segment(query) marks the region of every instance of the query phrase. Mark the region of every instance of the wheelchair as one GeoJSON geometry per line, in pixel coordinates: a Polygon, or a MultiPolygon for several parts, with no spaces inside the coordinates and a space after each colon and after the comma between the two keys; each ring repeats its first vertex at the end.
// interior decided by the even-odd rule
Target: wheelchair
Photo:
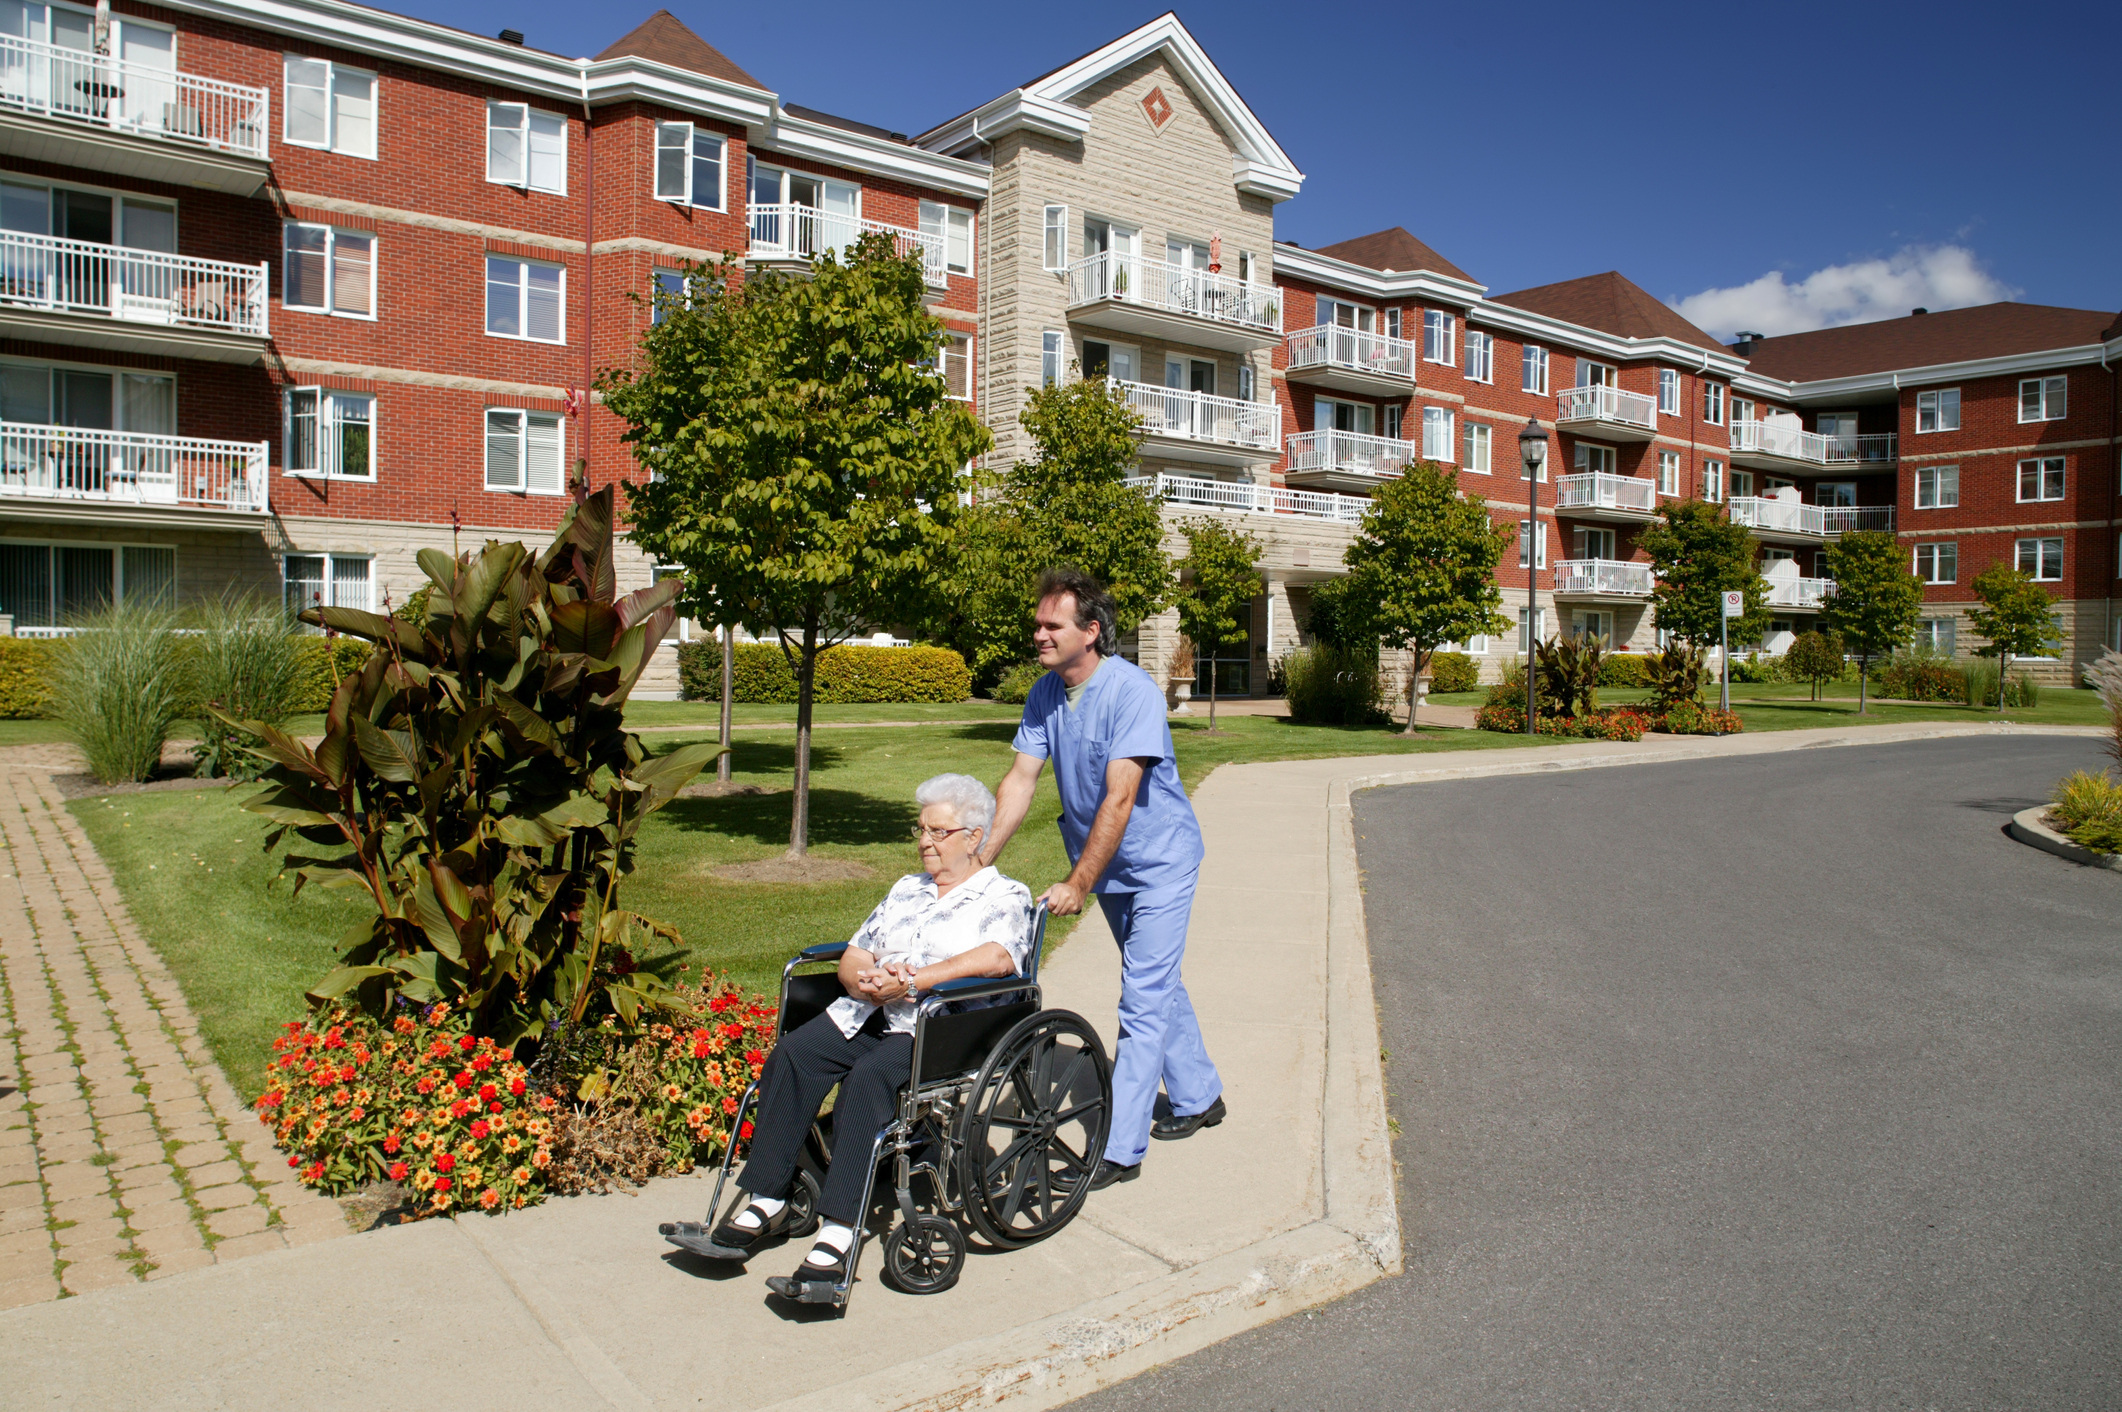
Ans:
{"type": "MultiPolygon", "coordinates": [[[[1043,1008],[1038,973],[1048,914],[1036,901],[1027,920],[1032,942],[1022,975],[947,981],[924,995],[915,1024],[911,1081],[900,1091],[896,1115],[874,1135],[854,1247],[828,1300],[844,1312],[873,1225],[879,1177],[888,1167],[891,1197],[882,1251],[885,1281],[906,1294],[943,1293],[957,1282],[969,1249],[967,1227],[992,1247],[1007,1250],[1028,1246],[1064,1228],[1082,1208],[1111,1122],[1111,1067],[1101,1041],[1088,1023],[1074,1012],[1043,1008]]],[[[807,947],[784,966],[776,1040],[820,1014],[845,993],[836,972],[848,942],[807,947]]],[[[820,1181],[833,1147],[828,1113],[812,1124],[789,1196],[788,1241],[793,1246],[817,1231],[820,1181]]],[[[672,1245],[706,1255],[719,1210],[727,1219],[743,1209],[751,1194],[737,1191],[726,1209],[721,1200],[737,1156],[735,1138],[727,1145],[705,1222],[665,1223],[659,1230],[672,1245]]],[[[730,1124],[733,1135],[757,1106],[759,1082],[745,1090],[730,1124]]],[[[826,1303],[821,1280],[799,1302],[826,1303]]]]}

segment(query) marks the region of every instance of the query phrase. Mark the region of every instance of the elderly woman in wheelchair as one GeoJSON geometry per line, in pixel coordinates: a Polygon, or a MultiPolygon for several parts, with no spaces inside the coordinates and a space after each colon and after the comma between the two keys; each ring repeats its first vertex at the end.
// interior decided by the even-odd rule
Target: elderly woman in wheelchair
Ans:
{"type": "MultiPolygon", "coordinates": [[[[738,1120],[756,1096],[756,1117],[737,1198],[717,1223],[666,1223],[660,1230],[671,1243],[708,1259],[743,1262],[777,1238],[817,1236],[794,1274],[766,1281],[775,1294],[801,1302],[845,1305],[859,1259],[879,1167],[889,1158],[900,1223],[886,1240],[887,1275],[908,1292],[933,1293],[954,1283],[967,1246],[951,1216],[963,1212],[990,1241],[1006,1249],[1040,1238],[1068,1222],[1080,1205],[1108,1123],[1109,1068],[1098,1038],[1078,1016],[1041,1010],[1036,975],[1044,918],[1024,885],[977,861],[993,825],[995,798],[980,781],[945,773],[918,786],[916,838],[924,871],[901,878],[849,942],[807,948],[784,971],[780,1034],[759,1081],[739,1105],[738,1120]],[[917,1209],[913,1178],[925,1176],[931,1211],[917,1209]],[[829,1139],[817,1115],[836,1084],[829,1139]],[[797,973],[837,959],[834,973],[797,973]]],[[[734,1142],[715,1188],[716,1209],[734,1156],[734,1142]]]]}

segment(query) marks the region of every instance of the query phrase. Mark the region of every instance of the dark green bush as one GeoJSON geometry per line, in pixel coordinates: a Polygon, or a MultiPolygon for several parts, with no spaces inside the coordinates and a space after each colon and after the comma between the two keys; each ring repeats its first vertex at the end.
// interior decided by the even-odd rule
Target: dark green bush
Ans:
{"type": "Polygon", "coordinates": [[[294,692],[292,710],[299,713],[325,711],[338,682],[359,671],[369,658],[372,649],[367,642],[343,635],[311,635],[301,639],[298,683],[294,692]]]}
{"type": "Polygon", "coordinates": [[[1457,652],[1440,652],[1433,655],[1430,666],[1432,693],[1457,693],[1477,690],[1479,683],[1479,666],[1470,655],[1457,652]]]}
{"type": "Polygon", "coordinates": [[[20,638],[0,638],[0,718],[25,719],[48,716],[52,702],[51,665],[51,642],[44,640],[20,638]]]}
{"type": "Polygon", "coordinates": [[[1967,691],[1966,670],[1950,660],[1920,651],[1895,652],[1878,674],[1879,692],[1891,698],[1930,702],[1964,701],[1967,691]]]}
{"type": "Polygon", "coordinates": [[[1642,688],[1647,682],[1645,659],[1639,654],[1608,653],[1601,662],[1599,685],[1604,688],[1642,688]]]}
{"type": "MultiPolygon", "coordinates": [[[[958,702],[970,699],[973,680],[962,656],[949,649],[925,646],[898,648],[847,644],[830,648],[819,655],[814,699],[820,704],[958,702]]],[[[794,704],[798,696],[794,669],[780,645],[769,643],[740,643],[735,647],[733,665],[733,700],[747,704],[794,704]]],[[[707,639],[679,646],[680,692],[687,700],[720,701],[720,644],[707,639]]]]}
{"type": "Polygon", "coordinates": [[[1035,661],[1010,664],[1002,673],[991,693],[994,700],[1006,704],[1024,704],[1030,691],[1047,670],[1035,661]]]}
{"type": "Polygon", "coordinates": [[[1345,652],[1315,644],[1285,655],[1282,663],[1291,718],[1302,724],[1367,725],[1387,719],[1382,702],[1382,685],[1376,660],[1361,652],[1345,652]]]}

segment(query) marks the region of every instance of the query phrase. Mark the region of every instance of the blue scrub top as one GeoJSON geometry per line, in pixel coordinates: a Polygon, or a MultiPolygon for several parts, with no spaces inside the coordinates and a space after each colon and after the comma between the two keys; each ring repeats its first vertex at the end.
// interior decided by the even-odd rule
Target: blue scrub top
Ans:
{"type": "Polygon", "coordinates": [[[1071,864],[1079,860],[1105,791],[1107,763],[1114,758],[1147,757],[1155,763],[1146,771],[1119,849],[1092,891],[1099,894],[1140,892],[1184,882],[1205,856],[1200,829],[1177,772],[1163,695],[1148,674],[1126,659],[1116,657],[1104,660],[1072,711],[1068,705],[1065,686],[1057,674],[1048,672],[1032,687],[1013,746],[1019,753],[1052,761],[1063,811],[1059,823],[1071,864]]]}

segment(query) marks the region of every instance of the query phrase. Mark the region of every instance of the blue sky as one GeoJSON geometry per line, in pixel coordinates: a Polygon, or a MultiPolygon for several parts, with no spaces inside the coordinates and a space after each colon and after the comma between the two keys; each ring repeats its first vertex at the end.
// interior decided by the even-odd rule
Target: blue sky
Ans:
{"type": "MultiPolygon", "coordinates": [[[[1722,335],[1742,326],[1773,332],[1999,299],[2122,310],[2122,142],[2116,83],[2122,8],[2108,0],[2029,4],[1567,5],[1521,0],[1512,5],[1252,4],[1182,7],[1178,13],[1308,177],[1303,194],[1278,210],[1278,236],[1312,246],[1403,224],[1498,293],[1615,268],[1722,335]]],[[[1158,14],[1155,2],[980,7],[833,4],[713,6],[670,0],[671,11],[788,100],[915,133],[1099,45],[1158,14]]],[[[538,48],[592,54],[654,10],[658,0],[585,7],[551,0],[460,0],[389,7],[489,33],[513,26],[538,48]]]]}

